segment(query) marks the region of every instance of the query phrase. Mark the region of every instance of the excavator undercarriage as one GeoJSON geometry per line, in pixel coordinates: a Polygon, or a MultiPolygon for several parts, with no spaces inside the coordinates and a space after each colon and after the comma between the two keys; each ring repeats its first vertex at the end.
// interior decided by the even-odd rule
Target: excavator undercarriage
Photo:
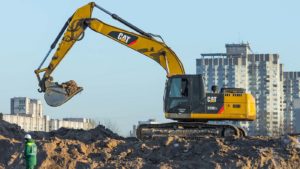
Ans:
{"type": "Polygon", "coordinates": [[[237,127],[233,125],[219,124],[211,124],[203,122],[169,122],[171,123],[153,124],[142,124],[138,126],[136,133],[138,139],[143,140],[151,140],[165,137],[174,136],[187,139],[190,140],[200,139],[204,137],[231,137],[233,136],[238,137],[242,137],[246,136],[246,133],[244,129],[237,127]]]}

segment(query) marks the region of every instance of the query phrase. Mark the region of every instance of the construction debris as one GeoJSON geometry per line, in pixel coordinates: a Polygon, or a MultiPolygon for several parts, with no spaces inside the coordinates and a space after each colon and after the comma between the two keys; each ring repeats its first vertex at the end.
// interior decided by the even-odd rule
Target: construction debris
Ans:
{"type": "MultiPolygon", "coordinates": [[[[300,161],[299,155],[300,151],[298,144],[299,142],[297,137],[286,136],[275,138],[268,137],[224,138],[205,137],[198,140],[186,140],[182,138],[175,137],[163,138],[151,141],[142,141],[132,138],[123,138],[100,125],[96,128],[88,131],[63,128],[49,133],[43,132],[34,132],[30,133],[36,141],[38,148],[38,168],[45,169],[54,168],[58,169],[73,168],[83,169],[88,168],[159,168],[163,169],[176,168],[241,168],[245,169],[250,168],[298,168],[300,161]]],[[[0,121],[0,168],[25,168],[22,156],[23,146],[23,137],[26,133],[15,125],[0,121]]]]}

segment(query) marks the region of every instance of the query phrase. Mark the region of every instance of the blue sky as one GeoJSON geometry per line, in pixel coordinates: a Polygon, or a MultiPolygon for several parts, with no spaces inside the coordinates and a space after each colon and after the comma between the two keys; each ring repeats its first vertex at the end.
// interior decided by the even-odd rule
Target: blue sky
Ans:
{"type": "MultiPolygon", "coordinates": [[[[195,59],[199,57],[200,53],[219,52],[225,52],[225,43],[249,42],[254,53],[278,53],[286,71],[299,71],[300,27],[299,19],[300,13],[300,1],[260,0],[243,1],[239,0],[233,0],[221,1],[217,0],[203,1],[173,1],[167,0],[163,1],[155,0],[142,2],[137,0],[125,1],[109,0],[111,1],[96,1],[97,4],[129,21],[147,32],[161,35],[169,46],[177,53],[184,65],[187,73],[194,74],[196,70],[195,59]]],[[[100,35],[88,30],[84,39],[76,44],[56,70],[53,75],[56,81],[62,82],[73,79],[80,85],[84,87],[84,91],[63,106],[56,108],[51,108],[44,103],[45,114],[53,118],[72,117],[87,117],[102,121],[110,121],[118,127],[123,135],[127,134],[131,128],[137,121],[155,118],[160,121],[164,121],[163,108],[163,93],[166,74],[160,66],[146,57],[100,35]]],[[[0,31],[1,60],[0,73],[1,83],[0,94],[0,112],[9,113],[10,97],[25,96],[43,100],[43,95],[37,92],[38,84],[33,71],[37,68],[52,42],[67,19],[78,8],[90,1],[69,1],[53,0],[49,1],[27,0],[18,0],[16,1],[3,1],[0,13],[1,22],[0,31]]],[[[93,16],[106,22],[124,28],[126,28],[96,9],[93,16]]]]}

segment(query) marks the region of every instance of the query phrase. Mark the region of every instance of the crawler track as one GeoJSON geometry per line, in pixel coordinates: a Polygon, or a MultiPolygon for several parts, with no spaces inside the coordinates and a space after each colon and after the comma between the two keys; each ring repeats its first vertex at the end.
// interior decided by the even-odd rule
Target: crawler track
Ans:
{"type": "Polygon", "coordinates": [[[241,128],[232,125],[212,124],[205,123],[201,122],[171,122],[173,123],[153,124],[143,124],[138,126],[137,131],[137,135],[138,139],[145,140],[149,140],[157,138],[173,136],[176,136],[188,139],[199,139],[205,137],[231,137],[229,136],[244,137],[247,133],[241,128]]]}

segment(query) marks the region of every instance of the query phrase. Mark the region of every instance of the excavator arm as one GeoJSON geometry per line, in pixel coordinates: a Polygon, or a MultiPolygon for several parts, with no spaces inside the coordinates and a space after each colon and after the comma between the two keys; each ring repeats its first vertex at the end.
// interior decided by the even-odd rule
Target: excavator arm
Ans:
{"type": "Polygon", "coordinates": [[[184,69],[181,62],[173,51],[162,41],[157,40],[160,36],[147,33],[128,22],[117,15],[109,12],[93,2],[88,4],[76,10],[76,11],[68,20],[51,46],[49,51],[38,68],[34,71],[38,79],[40,88],[39,91],[45,93],[44,97],[48,105],[56,107],[61,105],[83,90],[80,86],[79,88],[74,81],[69,81],[65,83],[59,84],[57,82],[53,82],[52,73],[75,43],[83,38],[86,28],[90,28],[94,31],[112,39],[152,59],[162,66],[166,71],[168,77],[175,75],[180,75],[185,74],[184,69]],[[105,23],[98,19],[92,18],[92,12],[95,7],[101,10],[112,17],[114,19],[122,23],[136,32],[130,32],[105,23]],[[59,40],[62,39],[54,54],[50,63],[47,67],[43,68],[42,67],[47,58],[55,47],[59,40]],[[43,74],[42,79],[40,76],[41,72],[43,74]]]}

